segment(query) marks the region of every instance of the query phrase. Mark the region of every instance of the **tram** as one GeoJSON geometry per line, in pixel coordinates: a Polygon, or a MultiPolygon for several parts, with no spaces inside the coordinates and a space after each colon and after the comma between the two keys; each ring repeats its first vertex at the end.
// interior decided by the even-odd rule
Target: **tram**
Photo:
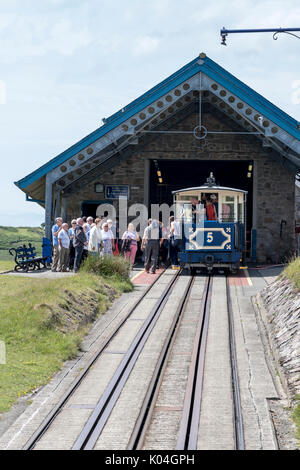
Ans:
{"type": "Polygon", "coordinates": [[[246,233],[246,207],[247,191],[238,189],[218,186],[215,182],[212,172],[203,186],[182,189],[172,192],[175,209],[176,220],[181,222],[181,233],[178,247],[180,266],[188,268],[193,274],[197,268],[206,268],[209,272],[214,268],[227,268],[234,274],[245,261],[246,233]]]}

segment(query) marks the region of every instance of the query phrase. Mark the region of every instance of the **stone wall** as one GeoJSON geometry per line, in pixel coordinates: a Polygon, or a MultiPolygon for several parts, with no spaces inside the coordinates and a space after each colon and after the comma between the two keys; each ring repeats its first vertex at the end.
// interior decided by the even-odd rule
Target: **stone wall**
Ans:
{"type": "Polygon", "coordinates": [[[296,291],[290,282],[284,278],[280,278],[264,289],[260,294],[265,307],[266,317],[265,319],[271,345],[274,354],[280,370],[283,383],[291,396],[294,396],[300,393],[300,293],[296,291]]]}
{"type": "MultiPolygon", "coordinates": [[[[134,147],[132,156],[108,172],[102,174],[100,166],[98,177],[91,183],[87,184],[78,192],[67,199],[67,214],[69,220],[81,213],[81,202],[85,200],[99,200],[104,199],[104,195],[94,193],[94,182],[98,181],[104,184],[130,184],[131,190],[129,204],[144,202],[145,163],[146,159],[180,159],[219,160],[254,160],[254,191],[256,195],[256,203],[254,209],[253,226],[257,228],[257,261],[262,262],[268,261],[276,262],[284,256],[288,257],[294,248],[295,192],[295,176],[271,157],[270,148],[264,148],[255,136],[237,135],[207,135],[205,148],[199,148],[199,142],[190,134],[161,135],[150,138],[146,136],[140,139],[140,144],[134,147]],[[282,226],[282,236],[280,239],[280,224],[282,220],[287,221],[282,226]]],[[[209,129],[220,131],[233,130],[226,119],[206,112],[203,116],[203,124],[209,129]]],[[[172,126],[172,122],[168,124],[172,130],[193,130],[198,123],[199,116],[194,112],[186,117],[183,113],[181,122],[172,126]]],[[[204,183],[200,180],[199,185],[204,183]]]]}

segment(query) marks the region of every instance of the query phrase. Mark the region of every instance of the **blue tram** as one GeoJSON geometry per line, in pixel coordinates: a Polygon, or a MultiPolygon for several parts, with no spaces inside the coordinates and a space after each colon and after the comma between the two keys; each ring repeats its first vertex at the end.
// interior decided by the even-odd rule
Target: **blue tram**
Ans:
{"type": "Polygon", "coordinates": [[[181,242],[179,246],[179,254],[180,266],[189,268],[193,272],[196,268],[203,267],[210,271],[215,267],[220,268],[227,268],[233,273],[239,269],[240,263],[244,263],[246,242],[245,238],[246,216],[246,203],[247,191],[227,187],[217,186],[212,172],[205,185],[196,187],[178,190],[173,193],[177,221],[181,220],[181,242]]]}

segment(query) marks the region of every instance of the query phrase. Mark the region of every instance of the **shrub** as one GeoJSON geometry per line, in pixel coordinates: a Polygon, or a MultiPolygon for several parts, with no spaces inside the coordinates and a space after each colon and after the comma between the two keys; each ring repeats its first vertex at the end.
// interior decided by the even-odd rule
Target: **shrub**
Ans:
{"type": "Polygon", "coordinates": [[[110,277],[117,276],[126,281],[129,280],[129,276],[130,264],[123,256],[95,256],[89,255],[82,266],[81,270],[85,272],[89,272],[106,277],[110,277]]]}

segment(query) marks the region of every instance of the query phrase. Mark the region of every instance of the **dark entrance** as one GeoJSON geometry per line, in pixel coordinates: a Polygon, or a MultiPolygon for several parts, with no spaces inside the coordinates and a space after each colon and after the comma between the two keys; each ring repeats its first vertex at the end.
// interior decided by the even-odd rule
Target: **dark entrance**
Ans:
{"type": "Polygon", "coordinates": [[[164,160],[159,159],[150,161],[150,189],[149,200],[150,204],[160,204],[164,203],[171,204],[173,199],[172,192],[176,190],[204,185],[211,172],[213,172],[217,185],[244,190],[248,191],[247,200],[247,257],[250,257],[251,243],[251,237],[253,206],[253,170],[254,166],[253,161],[234,161],[228,160],[224,161],[202,160],[164,160]]]}
{"type": "Polygon", "coordinates": [[[81,207],[81,214],[82,218],[84,216],[88,217],[89,216],[93,217],[95,219],[98,206],[102,204],[107,204],[111,201],[106,201],[101,200],[103,201],[83,201],[81,207]]]}

